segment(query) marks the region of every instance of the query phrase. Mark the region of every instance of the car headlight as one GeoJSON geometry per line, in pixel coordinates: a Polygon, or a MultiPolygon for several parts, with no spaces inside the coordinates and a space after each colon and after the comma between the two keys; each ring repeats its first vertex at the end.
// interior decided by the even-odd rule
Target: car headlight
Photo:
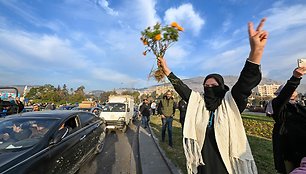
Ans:
{"type": "Polygon", "coordinates": [[[117,120],[120,121],[125,121],[125,118],[123,117],[121,117],[117,120]]]}

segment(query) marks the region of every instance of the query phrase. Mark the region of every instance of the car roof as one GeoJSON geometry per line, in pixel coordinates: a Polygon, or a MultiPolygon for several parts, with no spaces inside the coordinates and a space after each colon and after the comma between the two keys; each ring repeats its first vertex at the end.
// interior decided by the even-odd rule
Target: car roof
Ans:
{"type": "MultiPolygon", "coordinates": [[[[29,112],[27,112],[21,113],[5,117],[8,118],[15,118],[17,115],[17,117],[28,118],[50,118],[65,119],[69,117],[70,115],[78,113],[82,113],[84,111],[74,110],[49,110],[45,111],[29,112]]],[[[89,112],[84,112],[87,113],[89,112]]]]}

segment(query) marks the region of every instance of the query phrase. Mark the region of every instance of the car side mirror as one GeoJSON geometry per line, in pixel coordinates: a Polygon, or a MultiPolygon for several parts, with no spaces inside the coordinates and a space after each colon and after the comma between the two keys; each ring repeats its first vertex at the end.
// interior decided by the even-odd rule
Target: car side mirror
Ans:
{"type": "Polygon", "coordinates": [[[130,108],[127,108],[127,112],[130,112],[130,108]]]}
{"type": "Polygon", "coordinates": [[[65,128],[60,129],[55,135],[53,139],[50,143],[51,144],[55,144],[59,142],[68,134],[69,130],[67,127],[63,127],[65,128]]]}

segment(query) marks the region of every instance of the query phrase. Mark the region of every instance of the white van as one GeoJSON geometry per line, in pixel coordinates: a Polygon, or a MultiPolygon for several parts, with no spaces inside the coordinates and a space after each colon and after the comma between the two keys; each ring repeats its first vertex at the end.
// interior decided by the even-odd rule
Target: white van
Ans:
{"type": "Polygon", "coordinates": [[[134,100],[133,96],[125,95],[113,95],[109,96],[109,101],[105,106],[100,114],[100,117],[104,119],[106,123],[106,128],[109,129],[119,129],[123,131],[124,132],[126,131],[127,127],[131,121],[134,114],[134,100]]]}

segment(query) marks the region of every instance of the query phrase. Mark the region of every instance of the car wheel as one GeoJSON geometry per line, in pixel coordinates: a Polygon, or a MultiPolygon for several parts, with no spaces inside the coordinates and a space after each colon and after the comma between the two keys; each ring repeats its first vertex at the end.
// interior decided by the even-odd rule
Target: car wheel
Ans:
{"type": "Polygon", "coordinates": [[[105,135],[106,135],[104,131],[100,136],[96,147],[95,154],[101,153],[104,147],[105,141],[105,135]]]}

